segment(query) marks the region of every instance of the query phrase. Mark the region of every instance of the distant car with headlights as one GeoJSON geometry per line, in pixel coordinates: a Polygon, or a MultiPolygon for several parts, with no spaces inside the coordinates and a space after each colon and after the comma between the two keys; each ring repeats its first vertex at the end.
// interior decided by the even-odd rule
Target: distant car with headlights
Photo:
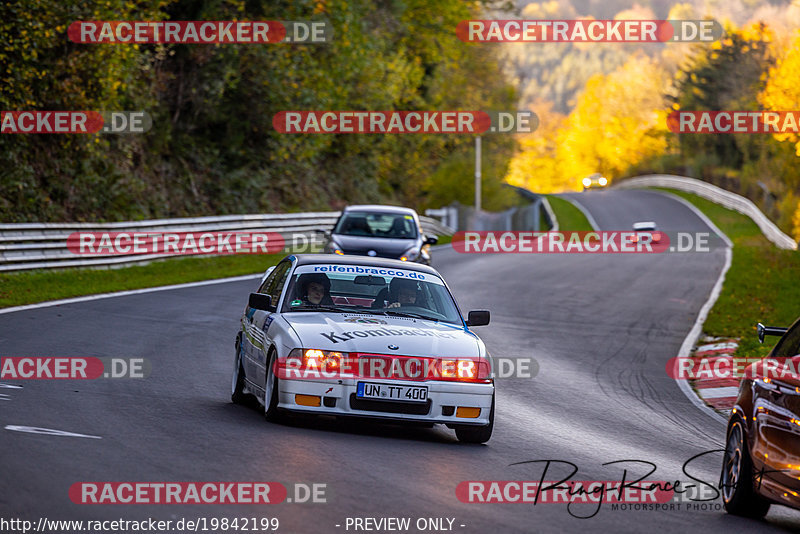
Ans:
{"type": "Polygon", "coordinates": [[[430,247],[438,242],[437,236],[426,236],[422,231],[418,215],[413,209],[393,206],[373,205],[354,205],[346,208],[339,217],[332,231],[324,233],[327,240],[324,251],[328,253],[343,255],[360,255],[421,263],[427,265],[431,264],[430,247]]]}
{"type": "Polygon", "coordinates": [[[658,229],[656,223],[652,221],[641,221],[633,224],[632,228],[635,233],[632,237],[632,242],[638,242],[640,239],[640,234],[645,234],[649,236],[649,242],[658,243],[662,240],[662,234],[658,229]]]}
{"type": "Polygon", "coordinates": [[[603,188],[607,186],[609,182],[607,178],[603,176],[599,173],[595,173],[582,179],[582,184],[584,188],[584,191],[591,189],[599,188],[603,188]]]}
{"type": "Polygon", "coordinates": [[[250,294],[236,339],[232,384],[232,400],[239,404],[254,396],[269,421],[286,411],[335,416],[370,418],[402,423],[443,424],[453,429],[461,442],[482,443],[490,440],[494,422],[495,388],[485,344],[469,328],[490,323],[488,310],[471,311],[465,321],[444,280],[434,268],[410,262],[361,256],[309,255],[288,255],[263,278],[257,290],[250,294]]]}
{"type": "Polygon", "coordinates": [[[765,516],[773,502],[800,510],[800,381],[797,374],[800,363],[800,318],[790,328],[768,327],[758,324],[759,341],[763,342],[765,335],[782,336],[764,360],[752,363],[746,370],[740,384],[738,396],[729,418],[720,484],[725,508],[731,514],[759,518],[765,516]],[[763,364],[767,360],[782,364],[771,369],[763,364]]]}

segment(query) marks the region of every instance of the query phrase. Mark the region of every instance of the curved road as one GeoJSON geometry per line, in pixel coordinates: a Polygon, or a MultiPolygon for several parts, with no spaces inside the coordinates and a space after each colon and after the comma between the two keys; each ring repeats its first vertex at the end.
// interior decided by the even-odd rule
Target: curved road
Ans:
{"type": "MultiPolygon", "coordinates": [[[[737,518],[714,509],[639,510],[614,510],[607,504],[588,520],[571,515],[590,515],[593,505],[567,509],[565,504],[470,504],[457,501],[454,488],[464,480],[539,480],[544,464],[517,464],[532,460],[563,460],[579,466],[575,480],[620,480],[621,466],[603,464],[618,460],[650,461],[658,469],[648,480],[690,481],[681,468],[693,455],[722,447],[725,427],[696,408],[665,373],[664,363],[675,355],[722,270],[724,252],[641,255],[461,255],[449,248],[436,251],[435,264],[449,282],[463,310],[482,308],[492,309],[492,325],[476,329],[493,355],[535,357],[541,367],[537,377],[498,380],[497,417],[494,436],[486,446],[461,445],[447,428],[408,428],[377,424],[344,424],[322,419],[294,419],[284,424],[268,424],[257,411],[229,403],[229,385],[237,321],[256,279],[81,302],[0,314],[0,355],[145,357],[153,364],[148,379],[76,381],[4,381],[23,388],[0,388],[0,518],[115,519],[225,517],[279,517],[282,532],[323,533],[345,531],[347,517],[411,517],[452,517],[455,532],[640,532],[645,529],[669,532],[784,532],[800,530],[800,513],[774,505],[765,523],[737,518]],[[76,505],[69,500],[68,487],[77,481],[217,481],[221,480],[327,484],[327,504],[209,505],[76,505]],[[97,439],[24,433],[2,429],[8,425],[42,427],[101,437],[97,439]]],[[[658,193],[642,191],[605,191],[574,195],[592,214],[601,229],[628,229],[636,220],[655,220],[663,231],[710,231],[688,207],[658,193]]],[[[690,462],[689,473],[715,485],[722,455],[714,453],[690,462]]],[[[553,465],[546,478],[567,474],[562,466],[553,465]]],[[[628,464],[632,475],[643,473],[641,465],[628,464]]]]}

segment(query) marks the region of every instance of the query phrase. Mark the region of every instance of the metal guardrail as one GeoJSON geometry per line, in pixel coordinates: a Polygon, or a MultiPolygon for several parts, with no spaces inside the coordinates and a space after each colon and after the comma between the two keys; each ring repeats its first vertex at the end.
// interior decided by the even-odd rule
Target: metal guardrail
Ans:
{"type": "Polygon", "coordinates": [[[614,184],[613,188],[624,189],[655,187],[665,187],[696,194],[701,197],[750,217],[768,239],[781,249],[798,250],[798,243],[779,229],[775,224],[766,217],[753,202],[744,197],[703,181],[691,178],[672,175],[649,175],[625,180],[614,184]]]}
{"type": "MultiPolygon", "coordinates": [[[[113,254],[84,256],[71,252],[67,247],[67,237],[74,232],[169,232],[173,233],[196,232],[279,232],[305,236],[312,245],[320,246],[324,243],[318,231],[331,229],[341,212],[314,212],[308,213],[249,215],[237,215],[99,223],[0,223],[0,272],[73,267],[111,267],[143,263],[178,255],[174,254],[113,254]]],[[[452,235],[453,231],[436,219],[420,216],[420,222],[424,233],[437,235],[452,235]]]]}

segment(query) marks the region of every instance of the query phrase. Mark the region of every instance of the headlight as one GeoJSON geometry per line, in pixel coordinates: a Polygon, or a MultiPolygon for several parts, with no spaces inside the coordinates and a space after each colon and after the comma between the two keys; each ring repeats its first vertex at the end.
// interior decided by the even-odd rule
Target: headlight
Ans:
{"type": "Polygon", "coordinates": [[[469,379],[475,379],[478,374],[477,364],[471,360],[441,360],[442,378],[469,379]]]}
{"type": "Polygon", "coordinates": [[[601,177],[599,180],[599,184],[602,186],[606,186],[608,184],[608,180],[604,177],[601,177]]]}
{"type": "Polygon", "coordinates": [[[416,261],[420,254],[420,250],[416,248],[411,248],[404,253],[400,256],[401,261],[416,261]]]}
{"type": "Polygon", "coordinates": [[[348,353],[333,351],[325,351],[317,349],[293,349],[289,355],[286,362],[288,368],[293,369],[314,369],[327,372],[339,371],[344,359],[348,358],[348,353]]]}
{"type": "Polygon", "coordinates": [[[583,186],[587,188],[591,186],[591,179],[587,177],[588,178],[584,178],[582,181],[583,186]]]}
{"type": "Polygon", "coordinates": [[[340,255],[344,255],[343,251],[339,245],[333,241],[330,241],[327,245],[326,247],[328,252],[331,253],[340,255]]]}

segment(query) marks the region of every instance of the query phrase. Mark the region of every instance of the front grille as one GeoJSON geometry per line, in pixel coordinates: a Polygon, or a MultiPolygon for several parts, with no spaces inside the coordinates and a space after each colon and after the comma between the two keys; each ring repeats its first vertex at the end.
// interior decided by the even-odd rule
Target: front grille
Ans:
{"type": "Polygon", "coordinates": [[[397,413],[413,415],[426,415],[430,412],[431,406],[431,400],[429,399],[424,403],[414,403],[390,401],[359,399],[354,392],[350,396],[350,407],[355,410],[366,411],[390,413],[397,413]]]}

